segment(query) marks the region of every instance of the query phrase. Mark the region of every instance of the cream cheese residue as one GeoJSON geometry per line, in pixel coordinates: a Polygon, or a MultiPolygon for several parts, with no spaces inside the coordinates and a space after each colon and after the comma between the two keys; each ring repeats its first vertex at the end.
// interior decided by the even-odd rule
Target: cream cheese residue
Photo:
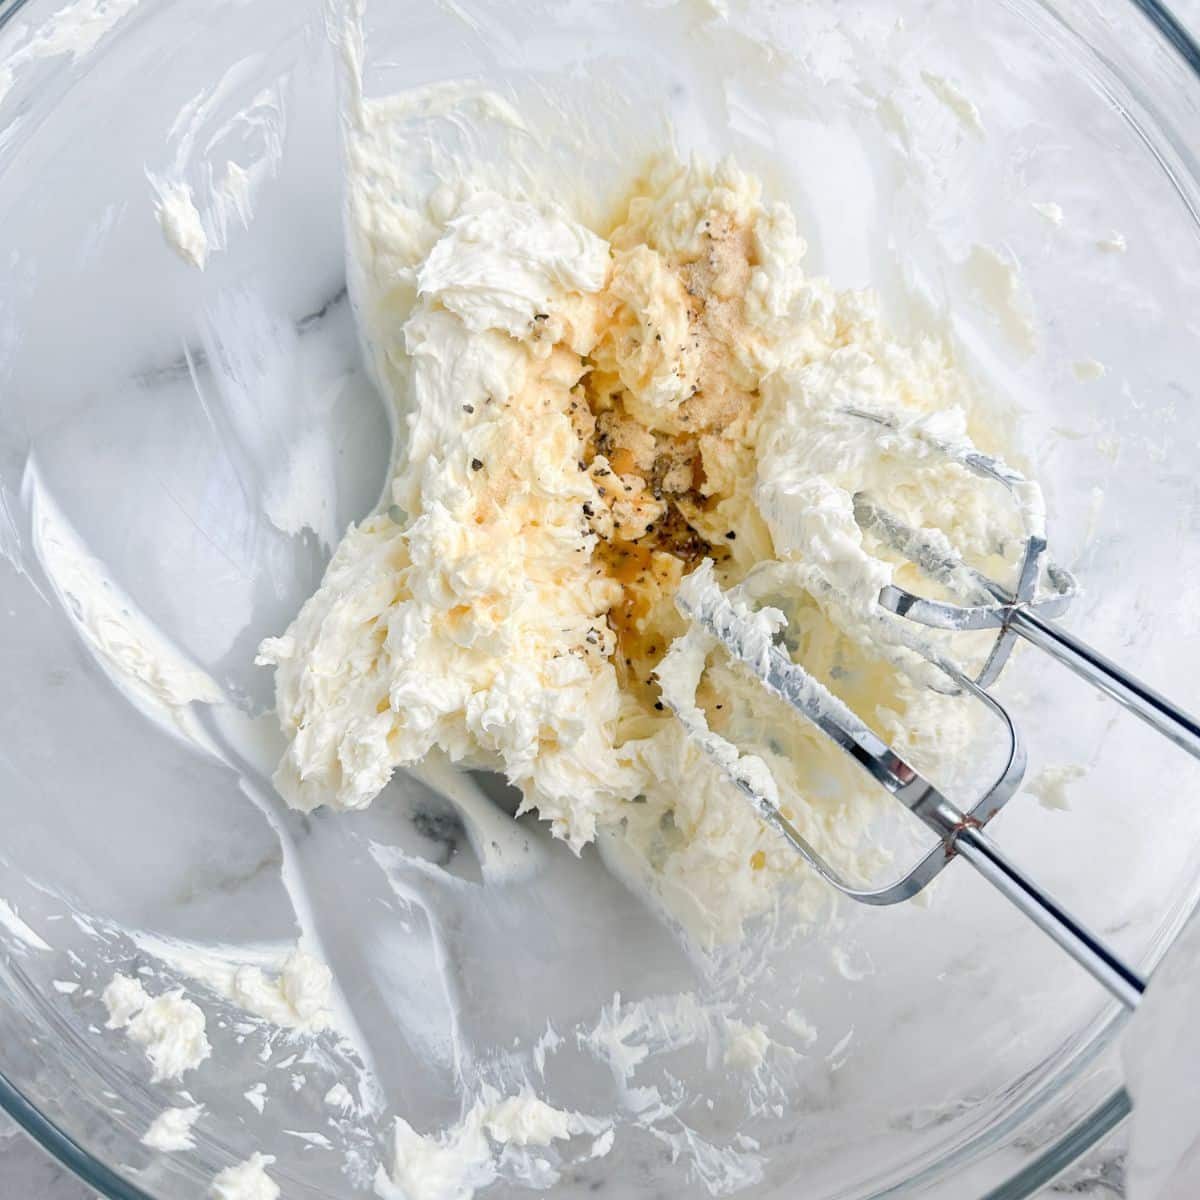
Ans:
{"type": "Polygon", "coordinates": [[[752,1071],[762,1066],[772,1043],[764,1026],[760,1023],[746,1023],[739,1021],[729,1021],[729,1039],[725,1049],[723,1062],[734,1069],[752,1071]]]}
{"type": "Polygon", "coordinates": [[[170,161],[145,171],[154,195],[154,210],[165,241],[185,263],[203,271],[211,255],[226,249],[236,226],[248,229],[253,219],[256,195],[280,165],[284,137],[285,111],[282,80],[264,88],[259,82],[262,53],[252,53],[231,63],[214,83],[196,94],[179,110],[166,133],[170,161]],[[242,161],[230,157],[219,167],[222,154],[236,152],[242,161]]]}
{"type": "Polygon", "coordinates": [[[202,270],[206,265],[209,249],[208,239],[190,187],[186,183],[174,182],[160,186],[155,213],[166,242],[185,263],[202,270]]]}
{"type": "Polygon", "coordinates": [[[817,1043],[819,1033],[815,1026],[798,1009],[789,1009],[785,1015],[785,1024],[795,1034],[803,1049],[808,1049],[817,1043]]]}
{"type": "Polygon", "coordinates": [[[1033,317],[1032,303],[1025,287],[1020,266],[1012,257],[991,247],[977,244],[971,248],[964,265],[965,278],[975,295],[994,315],[1004,333],[1014,347],[1026,355],[1032,355],[1037,350],[1037,338],[1033,317]]]}
{"type": "Polygon", "coordinates": [[[73,0],[54,11],[42,24],[32,29],[15,21],[8,23],[0,36],[0,103],[2,103],[23,69],[44,59],[65,56],[77,61],[93,51],[120,22],[137,7],[139,0],[73,0]]]}
{"type": "Polygon", "coordinates": [[[953,114],[966,130],[981,138],[986,134],[979,108],[963,91],[956,83],[945,77],[930,71],[922,71],[921,77],[927,88],[946,109],[953,114]]]}
{"type": "MultiPolygon", "coordinates": [[[[375,1193],[384,1200],[465,1200],[499,1178],[500,1159],[527,1179],[541,1178],[546,1187],[557,1177],[552,1166],[531,1151],[583,1134],[602,1135],[611,1132],[606,1122],[553,1108],[528,1089],[507,1097],[486,1086],[459,1123],[436,1134],[420,1135],[402,1117],[395,1120],[389,1169],[380,1168],[375,1179],[375,1193]]],[[[599,1149],[605,1154],[613,1143],[610,1137],[599,1149]]]]}
{"type": "Polygon", "coordinates": [[[211,1200],[277,1200],[281,1193],[279,1187],[266,1172],[266,1168],[276,1162],[273,1156],[256,1153],[245,1161],[222,1171],[213,1179],[209,1193],[211,1200]]]}
{"type": "Polygon", "coordinates": [[[141,1139],[142,1143],[150,1148],[165,1152],[175,1152],[193,1148],[195,1143],[191,1133],[192,1127],[203,1112],[203,1105],[198,1105],[184,1108],[168,1108],[157,1116],[141,1139]]]}
{"type": "Polygon", "coordinates": [[[1106,365],[1095,359],[1089,358],[1075,361],[1071,364],[1072,373],[1078,382],[1094,382],[1103,378],[1107,373],[1106,365]]]}
{"type": "Polygon", "coordinates": [[[277,975],[271,975],[256,966],[239,966],[226,973],[210,973],[204,979],[216,990],[244,1010],[279,1025],[309,1032],[317,1032],[329,1026],[331,1020],[330,999],[332,973],[326,965],[312,956],[297,950],[288,955],[277,975]]]}
{"type": "Polygon", "coordinates": [[[178,972],[208,987],[246,1012],[282,1027],[314,1034],[328,1027],[332,1020],[332,972],[326,964],[298,947],[284,953],[273,949],[260,952],[257,962],[244,961],[254,952],[252,947],[204,948],[138,933],[136,937],[138,944],[178,972]]]}
{"type": "Polygon", "coordinates": [[[151,997],[138,980],[117,973],[104,991],[102,999],[108,1011],[107,1029],[124,1029],[129,1039],[142,1048],[151,1065],[153,1082],[177,1080],[187,1071],[196,1068],[211,1055],[211,1048],[205,1032],[206,1019],[202,1010],[177,989],[151,997]]]}
{"type": "Polygon", "coordinates": [[[1055,811],[1064,811],[1070,808],[1070,791],[1073,785],[1087,775],[1087,769],[1079,764],[1057,764],[1043,767],[1024,783],[1023,790],[1035,798],[1044,808],[1055,811]]]}

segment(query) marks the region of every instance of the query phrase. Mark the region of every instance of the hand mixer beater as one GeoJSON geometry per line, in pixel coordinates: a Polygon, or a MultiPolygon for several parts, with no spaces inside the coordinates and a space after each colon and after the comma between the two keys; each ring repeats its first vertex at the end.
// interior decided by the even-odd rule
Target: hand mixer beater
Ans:
{"type": "Polygon", "coordinates": [[[783,812],[772,774],[762,760],[745,755],[710,729],[696,703],[663,680],[663,698],[688,731],[720,765],[766,820],[838,891],[858,902],[886,906],[914,897],[956,856],[967,861],[1129,1008],[1137,1006],[1146,981],[1008,860],[983,828],[1021,785],[1027,751],[1008,711],[986,690],[997,680],[1019,637],[1037,646],[1192,755],[1200,759],[1200,723],[1055,623],[1076,591],[1071,574],[1048,559],[1044,508],[1039,487],[1002,462],[965,442],[949,443],[895,414],[846,407],[839,411],[852,421],[870,423],[893,451],[951,462],[1009,494],[1020,520],[1015,586],[1009,589],[966,563],[940,530],[912,527],[886,508],[880,498],[862,492],[854,496],[854,518],[862,533],[877,539],[940,588],[944,598],[929,598],[892,584],[882,589],[872,621],[889,623],[891,641],[921,655],[934,669],[940,689],[978,702],[1000,727],[1004,750],[1001,769],[969,808],[961,808],[902,758],[829,690],[792,659],[777,638],[786,620],[776,608],[755,608],[755,575],[723,592],[708,561],[683,581],[675,603],[694,626],[671,650],[672,656],[692,655],[694,679],[715,639],[774,693],[793,706],[936,835],[939,843],[898,880],[879,888],[858,887],[815,850],[783,812]],[[996,631],[982,667],[972,675],[944,656],[936,642],[918,632],[920,627],[947,632],[996,631]]]}

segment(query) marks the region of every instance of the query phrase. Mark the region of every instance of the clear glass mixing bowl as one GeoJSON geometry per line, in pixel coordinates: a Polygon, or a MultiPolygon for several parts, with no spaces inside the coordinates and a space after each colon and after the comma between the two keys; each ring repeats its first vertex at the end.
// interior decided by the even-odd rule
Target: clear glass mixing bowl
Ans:
{"type": "MultiPolygon", "coordinates": [[[[389,427],[361,362],[346,292],[340,214],[336,68],[317,0],[8,0],[0,5],[0,640],[4,685],[0,695],[0,1103],[61,1160],[109,1198],[200,1196],[216,1170],[261,1148],[289,1199],[348,1197],[369,1181],[393,1111],[424,1131],[456,1119],[460,1073],[499,1071],[533,1047],[549,1015],[568,1036],[544,1070],[549,1097],[591,1112],[612,1104],[613,1081],[581,1049],[602,1005],[691,989],[722,996],[772,1029],[795,1007],[819,1030],[817,1042],[751,1088],[687,1046],[646,1068],[681,1099],[668,1137],[622,1127],[607,1158],[563,1158],[556,1194],[705,1195],[751,1177],[748,1196],[1026,1196],[1119,1121],[1126,1109],[1111,1046],[1119,1017],[1100,990],[965,871],[951,869],[929,905],[838,915],[834,934],[758,939],[745,990],[699,965],[592,853],[577,862],[526,818],[521,831],[542,867],[505,887],[485,888],[452,811],[414,783],[399,782],[366,815],[300,817],[283,810],[262,778],[270,759],[269,678],[251,662],[259,638],[280,631],[319,577],[327,548],[264,517],[278,466],[304,437],[325,483],[312,523],[335,534],[374,505],[387,465],[389,427]],[[104,1025],[99,993],[114,970],[141,970],[154,991],[177,977],[207,1009],[215,1056],[184,1083],[205,1109],[191,1152],[149,1152],[140,1135],[179,1089],[149,1084],[142,1056],[104,1025]],[[302,932],[332,961],[356,1040],[291,1037],[252,1021],[195,983],[169,948],[227,943],[270,957],[302,932]],[[104,667],[135,612],[224,690],[224,706],[171,704],[151,677],[104,667]],[[162,245],[150,176],[186,180],[207,216],[214,251],[204,274],[184,266],[162,245]],[[370,1055],[376,1072],[353,1119],[331,1113],[322,1096],[370,1055]],[[231,161],[250,172],[251,194],[219,204],[231,161]],[[271,1097],[261,1113],[243,1095],[268,1075],[271,1097]]],[[[1055,551],[1085,585],[1069,625],[1193,710],[1199,707],[1200,419],[1191,381],[1200,297],[1200,91],[1194,50],[1154,5],[1079,0],[635,3],[374,2],[367,86],[375,93],[453,78],[482,78],[589,131],[590,147],[551,137],[542,151],[601,213],[669,123],[682,150],[735,155],[797,209],[817,269],[844,286],[876,285],[901,328],[943,327],[1012,422],[1027,465],[1047,486],[1055,551]]],[[[1069,814],[1018,797],[996,824],[1011,853],[1133,961],[1151,967],[1192,909],[1200,876],[1196,766],[1030,652],[1014,662],[1002,692],[1029,739],[1033,766],[1081,765],[1069,814]]]]}

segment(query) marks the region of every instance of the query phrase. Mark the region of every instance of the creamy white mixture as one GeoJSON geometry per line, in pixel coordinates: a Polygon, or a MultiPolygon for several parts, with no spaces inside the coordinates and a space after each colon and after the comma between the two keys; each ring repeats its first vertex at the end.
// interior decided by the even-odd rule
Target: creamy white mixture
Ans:
{"type": "Polygon", "coordinates": [[[203,1106],[197,1105],[184,1108],[168,1108],[157,1116],[141,1139],[144,1145],[163,1152],[175,1152],[192,1148],[195,1144],[191,1132],[192,1127],[203,1112],[203,1106]]]}
{"type": "Polygon", "coordinates": [[[1060,811],[1069,809],[1071,805],[1071,798],[1070,794],[1074,784],[1087,776],[1087,768],[1078,764],[1047,764],[1023,783],[1023,791],[1033,797],[1045,808],[1060,811]]]}
{"type": "Polygon", "coordinates": [[[254,966],[238,968],[229,980],[227,995],[242,1008],[279,1025],[315,1032],[327,1027],[330,1021],[330,991],[332,974],[328,966],[304,952],[295,951],[286,959],[278,976],[273,978],[254,966]]]}
{"type": "MultiPolygon", "coordinates": [[[[883,411],[957,441],[967,436],[971,391],[944,344],[928,339],[905,344],[888,333],[870,292],[842,292],[803,271],[805,244],[787,207],[764,199],[760,183],[733,164],[659,162],[639,181],[609,229],[591,231],[563,212],[480,190],[436,195],[422,213],[397,208],[351,154],[352,245],[361,256],[363,322],[397,413],[396,469],[384,507],[344,537],[317,592],[285,633],[262,644],[260,661],[276,668],[277,713],[289,743],[275,785],[293,806],[359,809],[377,797],[394,771],[439,750],[461,765],[502,770],[556,834],[577,850],[606,830],[623,840],[670,911],[707,945],[735,937],[746,920],[776,904],[785,882],[800,914],[822,900],[799,858],[770,832],[662,701],[657,668],[685,627],[672,602],[682,578],[707,561],[722,587],[746,581],[782,597],[799,659],[877,730],[932,770],[955,759],[971,734],[963,708],[932,692],[902,629],[881,619],[875,598],[906,569],[857,527],[852,497],[863,488],[888,497],[906,521],[943,528],[966,554],[986,558],[1011,531],[1011,514],[955,464],[920,455],[845,409],[883,411]]],[[[878,856],[863,832],[882,797],[856,769],[740,671],[708,651],[691,664],[690,692],[710,731],[769,767],[789,816],[818,850],[868,870],[878,856]]]]}
{"type": "Polygon", "coordinates": [[[209,1194],[213,1200],[277,1200],[281,1193],[279,1187],[265,1171],[276,1160],[272,1156],[255,1153],[247,1160],[220,1172],[213,1181],[209,1194]]]}
{"type": "Polygon", "coordinates": [[[128,976],[116,974],[101,996],[109,1014],[108,1029],[124,1029],[129,1039],[142,1048],[152,1067],[151,1080],[157,1082],[179,1079],[186,1071],[196,1068],[211,1055],[211,1046],[206,1035],[206,1018],[199,1006],[184,996],[182,989],[175,989],[151,998],[139,981],[128,976]]]}
{"type": "Polygon", "coordinates": [[[317,1033],[330,1026],[332,1019],[332,973],[329,967],[313,955],[297,947],[282,954],[269,951],[261,956],[262,962],[238,961],[250,957],[250,947],[206,951],[196,947],[143,934],[137,939],[140,945],[163,962],[195,982],[202,984],[248,1013],[278,1026],[308,1033],[317,1033]]]}
{"type": "MultiPolygon", "coordinates": [[[[395,1120],[391,1160],[386,1170],[381,1166],[375,1179],[375,1193],[384,1200],[446,1200],[450,1197],[468,1197],[497,1179],[497,1149],[509,1148],[542,1147],[583,1134],[603,1136],[609,1132],[608,1123],[550,1107],[527,1088],[516,1095],[501,1097],[495,1090],[487,1087],[458,1124],[438,1134],[420,1135],[402,1117],[395,1120]]],[[[612,1146],[612,1137],[593,1143],[597,1157],[612,1146]]]]}
{"type": "Polygon", "coordinates": [[[206,265],[209,249],[207,236],[190,188],[184,183],[175,183],[162,187],[157,206],[157,215],[165,240],[186,263],[202,270],[206,265]]]}

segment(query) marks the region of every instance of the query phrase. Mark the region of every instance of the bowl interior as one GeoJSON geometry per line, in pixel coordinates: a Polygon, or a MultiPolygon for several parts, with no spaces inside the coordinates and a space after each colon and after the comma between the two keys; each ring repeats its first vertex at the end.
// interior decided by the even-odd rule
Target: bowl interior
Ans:
{"type": "MultiPolygon", "coordinates": [[[[92,20],[33,0],[0,16],[0,212],[6,252],[0,315],[0,648],[3,655],[0,855],[1,1073],[96,1162],[150,1195],[200,1195],[212,1171],[257,1149],[272,1154],[288,1197],[345,1197],[371,1180],[395,1114],[426,1132],[457,1120],[465,1087],[533,1082],[558,1107],[623,1115],[606,1158],[575,1141],[553,1162],[562,1194],[617,1187],[622,1196],[745,1194],[866,1197],[895,1188],[959,1196],[998,1184],[1115,1084],[1094,1056],[1113,1009],[1099,989],[964,869],[950,869],[928,903],[865,913],[843,905],[822,931],[756,928],[743,945],[705,960],[638,898],[600,853],[575,858],[530,817],[512,822],[497,791],[491,816],[535,866],[503,885],[486,884],[452,808],[415,779],[397,780],[368,813],[299,817],[273,796],[269,673],[252,665],[260,638],[280,632],[319,579],[332,542],[376,503],[390,458],[390,422],[361,357],[346,285],[341,219],[338,64],[325,30],[348,14],[310,0],[111,2],[92,20]],[[179,1090],[150,1084],[142,1055],[104,1025],[99,993],[115,970],[142,971],[151,991],[180,982],[207,1010],[214,1057],[185,1082],[205,1111],[194,1150],[164,1158],[138,1142],[149,1121],[179,1090]],[[219,962],[273,963],[302,936],[337,972],[338,1028],[309,1038],[248,1018],[195,980],[219,962]],[[155,218],[156,180],[190,186],[214,249],[203,274],[170,254],[155,218]],[[731,1071],[707,1051],[715,1019],[761,1022],[780,1045],[757,1076],[731,1071]],[[628,1080],[598,1048],[607,1022],[630,1019],[646,1058],[628,1080]],[[198,667],[221,689],[221,703],[189,704],[174,682],[198,667]],[[635,1117],[629,1087],[658,1087],[669,1117],[635,1117]],[[354,1110],[332,1110],[324,1098],[339,1080],[353,1090],[354,1110]],[[678,997],[696,997],[710,1015],[688,1024],[678,997]],[[231,199],[229,163],[248,176],[248,192],[231,199]],[[244,1098],[267,1081],[265,1109],[244,1098]]],[[[367,10],[366,91],[375,96],[447,80],[486,81],[530,123],[521,158],[496,159],[515,187],[536,190],[599,224],[655,150],[733,156],[796,210],[813,272],[879,290],[898,329],[948,337],[1048,498],[1054,555],[1081,578],[1069,626],[1194,711],[1200,553],[1191,353],[1200,277],[1183,80],[1173,102],[1139,89],[1165,52],[1143,25],[1113,28],[1086,5],[911,0],[870,3],[374,3],[367,10]]],[[[1029,871],[1133,961],[1151,961],[1191,909],[1197,882],[1196,766],[1032,651],[1017,656],[1000,690],[1030,744],[1030,786],[995,824],[997,837],[1029,871]],[[1080,767],[1067,813],[1039,804],[1049,768],[1080,767]]],[[[426,189],[449,169],[410,126],[411,187],[426,189]]],[[[500,1186],[545,1182],[533,1155],[513,1155],[500,1186]]]]}

